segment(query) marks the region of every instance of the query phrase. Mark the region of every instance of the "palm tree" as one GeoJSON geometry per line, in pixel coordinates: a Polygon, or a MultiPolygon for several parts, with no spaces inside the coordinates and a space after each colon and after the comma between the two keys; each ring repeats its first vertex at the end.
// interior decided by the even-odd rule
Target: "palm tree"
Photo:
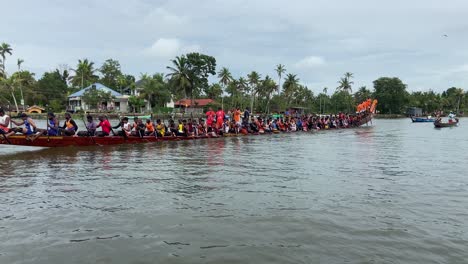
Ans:
{"type": "Polygon", "coordinates": [[[266,104],[265,109],[267,114],[269,114],[270,110],[270,104],[271,96],[278,88],[278,87],[274,81],[273,79],[272,79],[267,75],[263,81],[261,83],[261,90],[259,91],[266,99],[266,104]]]}
{"type": "Polygon", "coordinates": [[[250,84],[251,102],[251,112],[255,111],[253,109],[255,97],[255,93],[257,92],[258,83],[260,82],[261,75],[256,72],[257,71],[252,71],[251,73],[247,75],[249,86],[250,84]]]}
{"type": "Polygon", "coordinates": [[[299,85],[299,79],[296,74],[292,74],[290,73],[288,74],[287,75],[285,81],[283,84],[283,93],[286,98],[286,105],[289,106],[292,96],[299,85]]]}
{"type": "Polygon", "coordinates": [[[340,81],[338,81],[339,85],[337,88],[337,91],[342,91],[346,93],[347,94],[348,102],[348,114],[350,111],[349,107],[351,106],[351,101],[352,85],[354,82],[349,79],[353,78],[353,74],[349,72],[346,72],[343,77],[340,78],[340,81]]]}
{"type": "Polygon", "coordinates": [[[6,71],[5,66],[6,62],[6,54],[12,55],[12,49],[10,45],[6,43],[2,43],[0,46],[0,55],[2,58],[2,70],[4,76],[6,77],[6,71]]]}
{"type": "Polygon", "coordinates": [[[323,94],[325,94],[325,97],[323,101],[323,112],[322,111],[322,96],[320,96],[320,112],[319,110],[320,114],[324,113],[325,111],[325,100],[327,96],[328,88],[326,87],[324,87],[322,91],[323,91],[323,94]]]}
{"type": "Polygon", "coordinates": [[[232,83],[233,78],[228,68],[224,67],[219,71],[218,76],[219,79],[220,77],[219,83],[225,88],[231,81],[232,83]]]}
{"type": "Polygon", "coordinates": [[[456,114],[459,114],[461,100],[464,95],[464,90],[460,88],[457,88],[455,91],[455,95],[456,95],[458,99],[457,106],[457,110],[456,114]]]}
{"type": "Polygon", "coordinates": [[[167,66],[166,68],[172,72],[166,75],[170,80],[170,82],[175,89],[175,91],[183,91],[186,99],[191,94],[191,105],[193,105],[193,85],[190,79],[189,74],[189,70],[187,60],[184,56],[180,57],[178,55],[175,59],[171,60],[173,66],[167,66]]]}
{"type": "MultiPolygon", "coordinates": [[[[240,77],[237,82],[237,87],[238,95],[239,97],[243,97],[248,91],[249,90],[248,83],[246,79],[242,77],[240,77]]],[[[241,109],[243,106],[242,102],[245,100],[240,100],[241,104],[241,109]]]]}
{"type": "Polygon", "coordinates": [[[95,74],[96,70],[95,68],[94,70],[94,62],[91,62],[87,59],[81,60],[81,58],[78,62],[78,64],[76,69],[72,69],[75,73],[75,74],[72,78],[72,85],[76,87],[80,87],[83,88],[90,85],[98,80],[98,76],[95,74]]]}
{"type": "Polygon", "coordinates": [[[277,73],[279,81],[278,84],[278,94],[280,94],[281,90],[281,80],[282,76],[286,71],[286,69],[284,65],[280,64],[278,64],[275,69],[277,73]]]}
{"type": "Polygon", "coordinates": [[[0,87],[2,87],[6,89],[4,90],[9,90],[14,101],[17,113],[19,113],[18,103],[17,102],[15,94],[15,86],[17,86],[17,81],[19,80],[13,76],[9,77],[11,78],[4,77],[6,78],[0,78],[0,87]]]}
{"type": "Polygon", "coordinates": [[[21,71],[21,64],[25,62],[24,61],[23,59],[19,59],[18,57],[17,61],[18,71],[21,71]]]}
{"type": "MultiPolygon", "coordinates": [[[[224,97],[224,90],[226,90],[227,84],[228,86],[231,81],[232,83],[233,78],[229,70],[225,67],[224,67],[219,71],[218,75],[218,79],[219,77],[220,79],[219,83],[222,85],[221,97],[222,95],[222,107],[223,109],[224,97]]],[[[216,86],[212,86],[212,88],[216,88],[215,91],[217,91],[218,90],[216,86]]]]}

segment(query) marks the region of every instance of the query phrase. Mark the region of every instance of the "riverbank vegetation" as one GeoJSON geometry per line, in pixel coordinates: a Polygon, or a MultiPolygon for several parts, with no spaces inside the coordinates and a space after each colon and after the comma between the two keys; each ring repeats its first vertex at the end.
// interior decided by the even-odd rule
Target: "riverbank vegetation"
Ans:
{"type": "MultiPolygon", "coordinates": [[[[90,59],[80,59],[73,69],[63,64],[52,71],[46,72],[41,76],[21,68],[26,61],[17,59],[17,70],[10,74],[6,72],[5,62],[13,53],[13,47],[3,42],[0,46],[0,106],[16,109],[20,106],[33,105],[42,106],[49,111],[65,111],[68,95],[92,84],[98,82],[121,93],[137,89],[138,82],[140,91],[137,96],[130,96],[129,101],[130,106],[137,109],[147,100],[155,112],[159,111],[171,100],[176,101],[183,98],[211,98],[226,109],[234,107],[249,107],[255,111],[264,113],[279,112],[291,107],[302,107],[308,112],[320,113],[341,112],[352,112],[357,103],[371,97],[379,101],[377,109],[381,114],[403,114],[407,107],[418,107],[428,114],[439,110],[464,112],[468,107],[468,93],[457,87],[451,87],[440,94],[430,90],[422,92],[409,92],[406,84],[397,77],[380,77],[373,82],[373,87],[355,87],[353,73],[347,71],[337,82],[336,87],[308,87],[301,82],[300,76],[291,72],[282,64],[274,65],[276,76],[265,75],[254,70],[245,76],[234,76],[226,66],[217,69],[216,59],[208,55],[197,53],[191,53],[179,56],[168,62],[167,72],[134,76],[122,72],[120,62],[114,59],[108,59],[99,68],[90,59]],[[321,91],[314,95],[311,88],[321,91]]],[[[82,98],[90,104],[96,104],[98,100],[108,99],[106,94],[94,94],[90,92],[82,98]]]]}

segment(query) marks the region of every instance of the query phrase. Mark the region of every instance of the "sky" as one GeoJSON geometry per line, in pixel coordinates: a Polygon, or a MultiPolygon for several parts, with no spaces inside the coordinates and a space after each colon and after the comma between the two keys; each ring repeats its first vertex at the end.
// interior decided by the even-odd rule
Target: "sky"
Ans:
{"type": "Polygon", "coordinates": [[[372,88],[374,80],[380,77],[398,77],[407,85],[409,91],[422,91],[433,90],[439,92],[453,86],[468,89],[468,0],[296,0],[283,1],[267,0],[201,0],[197,1],[121,0],[42,1],[30,0],[17,1],[9,0],[0,0],[1,12],[0,42],[9,43],[13,49],[13,56],[7,57],[7,72],[15,71],[18,57],[24,60],[23,68],[35,72],[37,77],[62,65],[74,68],[79,59],[88,58],[99,67],[105,60],[111,58],[120,61],[123,72],[138,76],[142,73],[168,72],[166,68],[175,56],[191,52],[200,52],[217,58],[217,68],[227,67],[236,79],[254,70],[264,76],[269,75],[277,80],[276,65],[284,64],[288,73],[297,74],[301,82],[315,93],[321,92],[325,86],[332,92],[338,85],[338,80],[346,71],[354,74],[354,91],[363,85],[372,88]]]}

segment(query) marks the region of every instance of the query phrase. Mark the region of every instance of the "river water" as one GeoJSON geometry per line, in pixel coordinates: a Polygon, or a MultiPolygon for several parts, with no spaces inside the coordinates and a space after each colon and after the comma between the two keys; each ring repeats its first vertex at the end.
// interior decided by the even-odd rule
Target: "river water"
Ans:
{"type": "Polygon", "coordinates": [[[431,123],[413,124],[407,119],[393,120],[374,120],[373,126],[350,130],[328,131],[313,133],[300,133],[121,146],[43,149],[0,145],[0,263],[139,263],[429,263],[468,263],[468,119],[461,119],[460,127],[435,129],[431,123]]]}

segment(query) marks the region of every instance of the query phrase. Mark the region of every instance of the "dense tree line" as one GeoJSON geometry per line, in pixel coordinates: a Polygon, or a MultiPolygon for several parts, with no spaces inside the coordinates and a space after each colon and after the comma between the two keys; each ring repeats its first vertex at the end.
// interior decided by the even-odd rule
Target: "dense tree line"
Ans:
{"type": "MultiPolygon", "coordinates": [[[[423,92],[407,92],[407,86],[397,77],[382,77],[374,81],[371,89],[364,86],[354,90],[353,73],[347,72],[337,81],[337,87],[321,89],[321,93],[315,94],[301,82],[296,74],[288,72],[285,66],[280,64],[275,67],[276,76],[263,75],[255,70],[244,76],[234,77],[226,66],[216,72],[216,61],[214,57],[198,53],[190,53],[177,57],[170,61],[167,67],[168,73],[143,74],[137,77],[123,73],[119,61],[109,58],[99,68],[89,59],[79,59],[74,69],[63,65],[38,77],[33,73],[22,69],[25,60],[17,59],[17,71],[11,74],[6,73],[5,63],[9,55],[13,55],[13,48],[4,42],[0,46],[0,105],[14,108],[30,105],[38,105],[53,111],[64,111],[67,104],[67,96],[74,92],[97,82],[116,90],[117,92],[130,94],[129,103],[133,109],[140,109],[148,101],[154,112],[160,110],[167,102],[184,98],[212,98],[223,108],[249,107],[255,111],[264,113],[279,112],[291,107],[301,107],[310,112],[320,113],[341,112],[353,112],[356,104],[371,97],[379,100],[377,109],[381,114],[403,114],[409,106],[419,107],[429,114],[439,110],[464,112],[468,106],[468,94],[460,88],[452,87],[441,93],[437,93],[431,90],[423,92]],[[216,82],[208,82],[216,78],[216,82]]],[[[99,101],[112,99],[109,95],[90,89],[82,98],[90,105],[97,105],[99,101]]]]}

